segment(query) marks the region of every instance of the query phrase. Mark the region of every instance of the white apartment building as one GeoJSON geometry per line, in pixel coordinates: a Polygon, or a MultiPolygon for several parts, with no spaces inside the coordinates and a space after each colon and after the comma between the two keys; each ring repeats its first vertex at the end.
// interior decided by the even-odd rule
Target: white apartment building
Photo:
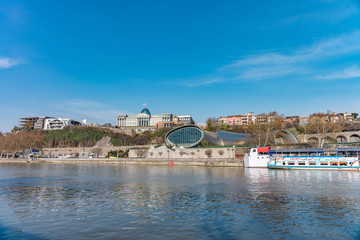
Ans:
{"type": "Polygon", "coordinates": [[[191,116],[191,115],[180,115],[178,116],[179,122],[180,123],[184,125],[191,124],[195,123],[194,122],[191,116]]]}
{"type": "Polygon", "coordinates": [[[82,123],[78,121],[70,119],[56,118],[45,118],[43,124],[43,130],[51,130],[62,129],[66,126],[77,126],[82,125],[82,123]]]}

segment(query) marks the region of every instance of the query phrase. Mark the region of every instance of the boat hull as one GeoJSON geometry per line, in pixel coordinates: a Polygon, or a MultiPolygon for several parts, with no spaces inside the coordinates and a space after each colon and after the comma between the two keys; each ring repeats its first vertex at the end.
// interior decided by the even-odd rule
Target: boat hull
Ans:
{"type": "Polygon", "coordinates": [[[360,171],[360,167],[342,166],[303,166],[276,166],[269,164],[268,167],[269,169],[273,169],[292,170],[351,170],[360,171]]]}

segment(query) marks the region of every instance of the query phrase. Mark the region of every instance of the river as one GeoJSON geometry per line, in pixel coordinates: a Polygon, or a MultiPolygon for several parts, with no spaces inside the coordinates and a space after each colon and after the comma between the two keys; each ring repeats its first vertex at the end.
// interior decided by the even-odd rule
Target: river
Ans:
{"type": "Polygon", "coordinates": [[[28,164],[23,163],[0,163],[0,239],[355,239],[360,237],[360,172],[354,171],[279,170],[209,167],[171,166],[115,165],[28,164]]]}

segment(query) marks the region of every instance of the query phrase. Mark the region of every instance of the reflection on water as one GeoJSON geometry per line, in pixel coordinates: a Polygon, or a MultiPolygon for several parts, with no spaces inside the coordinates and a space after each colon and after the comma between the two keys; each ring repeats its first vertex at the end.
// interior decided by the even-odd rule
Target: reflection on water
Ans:
{"type": "Polygon", "coordinates": [[[87,239],[142,238],[149,239],[158,238],[243,239],[316,238],[333,239],[356,238],[359,233],[359,191],[360,173],[353,171],[288,171],[261,169],[190,167],[170,166],[78,165],[42,164],[2,164],[0,166],[0,238],[13,239],[87,239]]]}

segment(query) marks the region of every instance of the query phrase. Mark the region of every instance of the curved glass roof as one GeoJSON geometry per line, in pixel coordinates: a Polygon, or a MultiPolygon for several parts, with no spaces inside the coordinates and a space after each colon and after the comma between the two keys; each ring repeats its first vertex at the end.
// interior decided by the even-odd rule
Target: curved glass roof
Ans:
{"type": "Polygon", "coordinates": [[[182,126],[174,129],[168,132],[165,137],[167,142],[172,145],[175,145],[187,147],[191,147],[196,145],[199,144],[202,139],[204,135],[202,129],[194,125],[185,125],[187,126],[182,126]]]}
{"type": "Polygon", "coordinates": [[[209,141],[218,146],[225,146],[236,145],[240,145],[244,144],[246,140],[248,140],[251,135],[249,134],[244,134],[229,132],[225,131],[211,132],[206,131],[205,134],[205,138],[209,141]]]}
{"type": "Polygon", "coordinates": [[[279,130],[281,131],[277,131],[275,137],[275,142],[278,144],[297,144],[299,142],[296,136],[290,132],[286,130],[279,130]]]}
{"type": "Polygon", "coordinates": [[[142,109],[141,113],[144,113],[149,115],[150,117],[151,115],[151,114],[148,108],[143,108],[145,109],[142,109]]]}
{"type": "MultiPolygon", "coordinates": [[[[168,132],[165,137],[167,143],[172,145],[176,145],[180,146],[189,147],[195,146],[200,143],[203,138],[211,142],[215,145],[220,146],[243,145],[254,135],[248,134],[236,133],[225,131],[212,132],[204,131],[199,127],[195,125],[185,125],[180,127],[173,129],[168,132]]],[[[281,136],[284,143],[297,143],[298,141],[294,135],[287,131],[280,131],[282,132],[281,136]]]]}

